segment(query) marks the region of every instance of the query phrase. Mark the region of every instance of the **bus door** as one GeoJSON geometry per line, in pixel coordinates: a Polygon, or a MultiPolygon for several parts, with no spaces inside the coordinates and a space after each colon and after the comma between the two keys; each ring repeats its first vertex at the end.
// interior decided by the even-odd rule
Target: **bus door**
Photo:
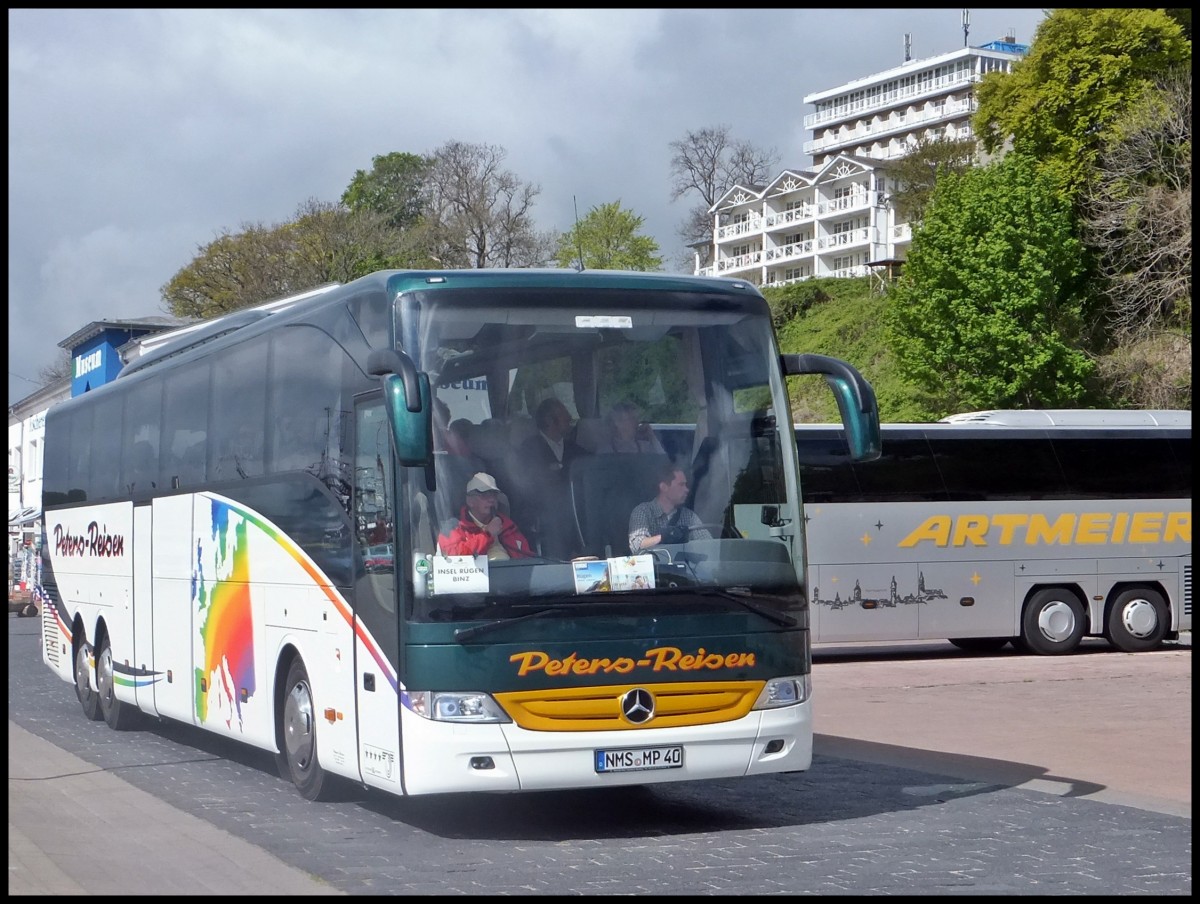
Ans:
{"type": "MultiPolygon", "coordinates": [[[[151,503],[133,506],[133,528],[131,540],[133,567],[133,603],[134,653],[137,665],[154,675],[155,671],[153,633],[152,526],[153,520],[151,503]]],[[[135,685],[136,702],[139,708],[155,716],[160,716],[155,700],[155,681],[149,683],[139,682],[135,685]]]]}
{"type": "Polygon", "coordinates": [[[397,535],[396,525],[407,523],[408,518],[398,517],[394,467],[389,425],[379,392],[356,405],[355,486],[353,495],[355,539],[353,601],[356,626],[354,642],[354,668],[359,763],[363,782],[396,793],[403,793],[400,781],[399,662],[399,618],[397,566],[402,547],[407,548],[409,538],[397,535]]]}

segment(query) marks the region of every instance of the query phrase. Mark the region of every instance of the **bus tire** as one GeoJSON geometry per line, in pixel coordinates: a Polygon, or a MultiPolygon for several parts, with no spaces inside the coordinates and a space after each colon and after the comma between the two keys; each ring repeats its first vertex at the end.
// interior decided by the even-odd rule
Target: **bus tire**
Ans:
{"type": "Polygon", "coordinates": [[[76,694],[86,718],[92,721],[98,721],[104,717],[100,708],[99,694],[90,688],[89,677],[89,660],[92,654],[92,648],[90,644],[81,639],[76,649],[75,658],[74,680],[76,694]]]}
{"type": "Polygon", "coordinates": [[[282,775],[292,781],[305,799],[312,801],[329,799],[332,782],[319,763],[316,732],[317,716],[310,682],[302,659],[297,656],[292,662],[288,672],[280,715],[281,723],[280,749],[276,759],[282,775]]]}
{"type": "Polygon", "coordinates": [[[1075,594],[1064,588],[1048,588],[1037,591],[1026,604],[1022,619],[1021,647],[1028,652],[1041,655],[1060,655],[1072,653],[1077,649],[1085,630],[1084,607],[1075,594]]]}
{"type": "Polygon", "coordinates": [[[1105,633],[1107,638],[1112,645],[1125,652],[1143,652],[1157,647],[1164,638],[1168,628],[1169,618],[1166,601],[1158,591],[1145,588],[1129,588],[1116,595],[1107,613],[1105,633]]]}
{"type": "Polygon", "coordinates": [[[114,730],[123,731],[133,728],[138,722],[139,711],[131,704],[118,700],[115,694],[115,678],[111,648],[107,634],[101,634],[96,661],[96,681],[98,689],[99,707],[108,726],[114,730]]]}
{"type": "Polygon", "coordinates": [[[976,637],[974,638],[949,638],[950,643],[962,650],[974,653],[988,653],[997,652],[1013,639],[1008,637],[976,637]]]}

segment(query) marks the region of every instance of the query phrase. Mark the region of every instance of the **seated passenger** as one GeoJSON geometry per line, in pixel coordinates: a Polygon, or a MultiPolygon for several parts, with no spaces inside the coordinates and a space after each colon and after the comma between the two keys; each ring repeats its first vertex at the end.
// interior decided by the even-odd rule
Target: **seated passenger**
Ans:
{"type": "Polygon", "coordinates": [[[682,468],[672,463],[667,464],[659,478],[657,494],[655,498],[637,505],[632,511],[629,521],[629,540],[630,552],[635,554],[663,543],[678,544],[692,540],[711,539],[712,535],[705,527],[696,513],[682,504],[688,497],[688,482],[682,468]]]}
{"type": "Polygon", "coordinates": [[[447,534],[438,535],[438,547],[443,555],[487,555],[489,560],[532,557],[535,553],[530,543],[513,520],[498,511],[500,491],[493,477],[485,472],[477,472],[466,484],[466,502],[461,511],[458,521],[447,534]]]}
{"type": "Polygon", "coordinates": [[[577,554],[574,521],[569,482],[569,469],[572,461],[587,454],[576,443],[571,435],[572,417],[561,400],[552,397],[544,400],[536,410],[537,433],[529,437],[521,444],[512,460],[512,472],[517,482],[515,503],[524,506],[516,512],[527,527],[531,527],[543,555],[549,558],[567,560],[577,554]]]}
{"type": "Polygon", "coordinates": [[[636,403],[626,400],[615,404],[606,419],[607,435],[597,445],[595,451],[599,453],[651,453],[662,454],[664,450],[649,423],[641,421],[641,412],[636,403]]]}

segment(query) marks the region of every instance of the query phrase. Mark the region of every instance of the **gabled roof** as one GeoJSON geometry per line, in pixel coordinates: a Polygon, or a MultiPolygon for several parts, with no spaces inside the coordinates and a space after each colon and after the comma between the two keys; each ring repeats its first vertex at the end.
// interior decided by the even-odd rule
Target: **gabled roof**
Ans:
{"type": "Polygon", "coordinates": [[[816,174],[811,171],[796,169],[785,169],[769,183],[764,192],[765,195],[771,195],[793,191],[797,188],[811,186],[815,180],[816,174]]]}
{"type": "Polygon", "coordinates": [[[190,322],[189,320],[168,315],[152,315],[144,317],[129,319],[109,319],[93,321],[59,342],[58,347],[70,350],[110,329],[135,331],[156,332],[190,322]]]}
{"type": "Polygon", "coordinates": [[[757,185],[749,185],[735,184],[730,188],[709,208],[709,212],[713,212],[723,207],[737,205],[753,200],[762,198],[764,187],[757,185]]]}
{"type": "Polygon", "coordinates": [[[818,182],[835,167],[841,164],[845,164],[856,167],[865,172],[890,168],[890,162],[848,153],[839,152],[823,163],[814,174],[813,181],[818,182]]]}

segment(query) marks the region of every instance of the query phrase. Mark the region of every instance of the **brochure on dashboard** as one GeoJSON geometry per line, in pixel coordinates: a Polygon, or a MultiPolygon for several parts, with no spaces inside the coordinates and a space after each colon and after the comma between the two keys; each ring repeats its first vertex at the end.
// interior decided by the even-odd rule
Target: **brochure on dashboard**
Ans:
{"type": "Polygon", "coordinates": [[[654,556],[647,555],[616,557],[603,560],[592,558],[574,560],[572,564],[576,594],[649,589],[655,587],[654,556]]]}

